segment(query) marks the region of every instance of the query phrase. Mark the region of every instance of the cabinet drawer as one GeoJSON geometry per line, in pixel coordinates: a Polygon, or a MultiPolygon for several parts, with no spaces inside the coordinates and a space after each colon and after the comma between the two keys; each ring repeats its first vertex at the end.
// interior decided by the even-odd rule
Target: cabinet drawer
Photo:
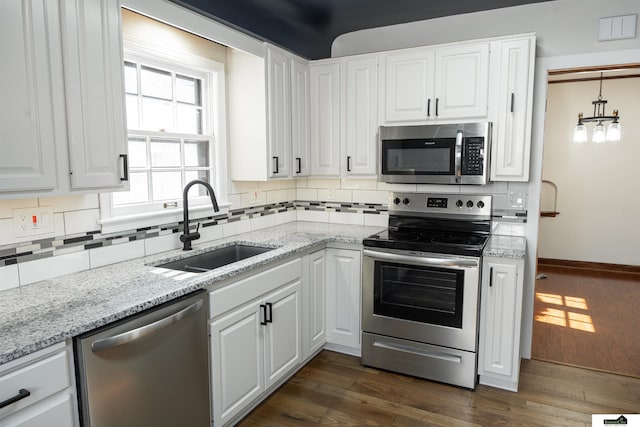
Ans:
{"type": "Polygon", "coordinates": [[[209,300],[210,304],[209,309],[210,317],[214,318],[236,307],[246,303],[258,297],[298,278],[302,276],[302,266],[301,259],[299,258],[273,268],[256,274],[252,276],[217,290],[212,291],[209,296],[209,300]]]}
{"type": "Polygon", "coordinates": [[[62,351],[44,359],[33,363],[9,373],[0,376],[0,402],[4,402],[18,395],[22,389],[28,391],[30,395],[11,404],[0,409],[0,419],[43,399],[70,386],[70,382],[69,363],[66,351],[62,351]]]}

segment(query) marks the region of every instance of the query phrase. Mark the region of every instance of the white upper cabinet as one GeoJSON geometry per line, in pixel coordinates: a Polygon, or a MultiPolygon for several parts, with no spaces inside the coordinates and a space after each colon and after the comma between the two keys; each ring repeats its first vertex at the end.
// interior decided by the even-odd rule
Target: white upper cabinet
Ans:
{"type": "Polygon", "coordinates": [[[340,63],[335,60],[311,62],[310,67],[310,83],[311,163],[311,174],[315,176],[340,176],[340,63]]]}
{"type": "Polygon", "coordinates": [[[231,179],[241,181],[262,181],[308,175],[309,167],[309,75],[309,69],[306,61],[274,46],[266,45],[264,58],[236,50],[231,49],[228,58],[228,115],[230,131],[230,151],[231,179]]]}
{"type": "Polygon", "coordinates": [[[434,87],[435,103],[435,118],[438,119],[486,117],[488,108],[489,43],[476,44],[436,49],[435,58],[435,83],[434,87]]]}
{"type": "Polygon", "coordinates": [[[0,157],[0,192],[36,190],[52,190],[57,186],[55,155],[56,137],[54,112],[59,105],[57,100],[62,98],[63,83],[59,63],[50,61],[49,55],[60,58],[58,10],[56,4],[46,0],[25,2],[17,0],[8,0],[0,2],[0,50],[3,56],[3,64],[0,68],[0,146],[2,153],[0,157]]]}
{"type": "Polygon", "coordinates": [[[64,0],[61,8],[63,56],[65,73],[65,82],[71,185],[75,189],[117,187],[125,188],[127,176],[126,165],[127,148],[124,97],[121,15],[119,3],[111,0],[64,0]]]}
{"type": "Polygon", "coordinates": [[[267,92],[268,106],[269,152],[271,160],[269,164],[269,177],[289,177],[291,173],[291,67],[288,57],[283,53],[268,47],[267,52],[267,92]]]}
{"type": "Polygon", "coordinates": [[[23,2],[12,0],[2,2],[0,48],[6,60],[0,77],[2,89],[1,144],[4,155],[0,163],[0,192],[11,192],[3,198],[27,194],[31,196],[70,194],[78,190],[123,190],[128,188],[126,165],[127,148],[124,99],[120,3],[108,0],[72,0],[23,2]]]}
{"type": "Polygon", "coordinates": [[[413,49],[384,55],[384,77],[380,86],[384,91],[384,99],[380,109],[384,114],[384,123],[405,122],[424,122],[430,120],[441,120],[483,118],[487,116],[488,104],[489,43],[476,43],[437,48],[427,48],[413,49]]]}
{"type": "Polygon", "coordinates": [[[310,155],[310,117],[309,113],[310,101],[310,75],[308,63],[297,60],[291,60],[292,89],[291,106],[291,136],[292,158],[293,162],[292,169],[292,177],[302,177],[309,176],[311,172],[310,155]]]}
{"type": "Polygon", "coordinates": [[[378,57],[369,57],[367,58],[346,60],[344,64],[345,72],[343,77],[344,83],[343,99],[344,111],[342,115],[344,141],[343,145],[346,151],[343,156],[346,163],[343,169],[345,176],[375,176],[377,161],[377,141],[378,123],[377,119],[378,103],[378,57]]]}
{"type": "Polygon", "coordinates": [[[528,181],[529,173],[532,109],[535,39],[534,35],[523,38],[494,42],[495,49],[498,53],[499,67],[491,84],[495,88],[498,95],[497,101],[497,115],[494,119],[494,136],[491,152],[491,181],[528,181]]]}
{"type": "Polygon", "coordinates": [[[433,118],[435,109],[433,89],[434,71],[434,49],[421,49],[416,51],[389,54],[384,57],[385,78],[383,82],[384,92],[386,98],[383,104],[384,118],[386,122],[413,121],[421,121],[433,118]]]}

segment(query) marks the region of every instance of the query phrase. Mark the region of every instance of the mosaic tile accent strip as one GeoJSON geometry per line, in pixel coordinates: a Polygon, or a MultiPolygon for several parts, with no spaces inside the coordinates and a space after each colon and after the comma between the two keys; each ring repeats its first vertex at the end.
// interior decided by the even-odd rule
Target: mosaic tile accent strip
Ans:
{"type": "MultiPolygon", "coordinates": [[[[98,248],[150,238],[173,233],[181,233],[183,228],[182,222],[176,222],[155,226],[147,227],[110,234],[102,234],[100,230],[93,230],[85,233],[38,240],[0,247],[0,267],[73,252],[98,248]]],[[[200,218],[190,221],[190,228],[195,230],[198,222],[202,228],[242,221],[292,210],[310,210],[359,213],[368,214],[379,214],[387,211],[387,205],[356,203],[317,202],[297,201],[283,202],[231,210],[226,213],[200,218]]]]}

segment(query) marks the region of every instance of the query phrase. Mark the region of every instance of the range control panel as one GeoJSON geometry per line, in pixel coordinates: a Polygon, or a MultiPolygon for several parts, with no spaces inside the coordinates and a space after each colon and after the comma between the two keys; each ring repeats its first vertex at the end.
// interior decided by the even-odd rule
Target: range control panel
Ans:
{"type": "Polygon", "coordinates": [[[396,215],[407,215],[418,214],[421,216],[463,216],[480,217],[489,219],[491,215],[492,195],[461,194],[418,193],[400,192],[391,192],[389,196],[389,213],[396,215]]]}

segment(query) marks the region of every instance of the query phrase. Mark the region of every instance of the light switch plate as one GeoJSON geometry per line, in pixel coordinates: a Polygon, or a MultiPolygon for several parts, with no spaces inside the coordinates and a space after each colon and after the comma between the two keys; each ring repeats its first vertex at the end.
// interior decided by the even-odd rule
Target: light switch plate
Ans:
{"type": "Polygon", "coordinates": [[[610,17],[600,18],[599,23],[599,29],[598,40],[601,41],[628,39],[636,38],[637,28],[637,17],[636,13],[631,15],[618,16],[610,17]]]}
{"type": "Polygon", "coordinates": [[[509,192],[508,195],[508,204],[510,208],[515,209],[525,209],[526,203],[526,197],[525,193],[519,192],[509,192]]]}

